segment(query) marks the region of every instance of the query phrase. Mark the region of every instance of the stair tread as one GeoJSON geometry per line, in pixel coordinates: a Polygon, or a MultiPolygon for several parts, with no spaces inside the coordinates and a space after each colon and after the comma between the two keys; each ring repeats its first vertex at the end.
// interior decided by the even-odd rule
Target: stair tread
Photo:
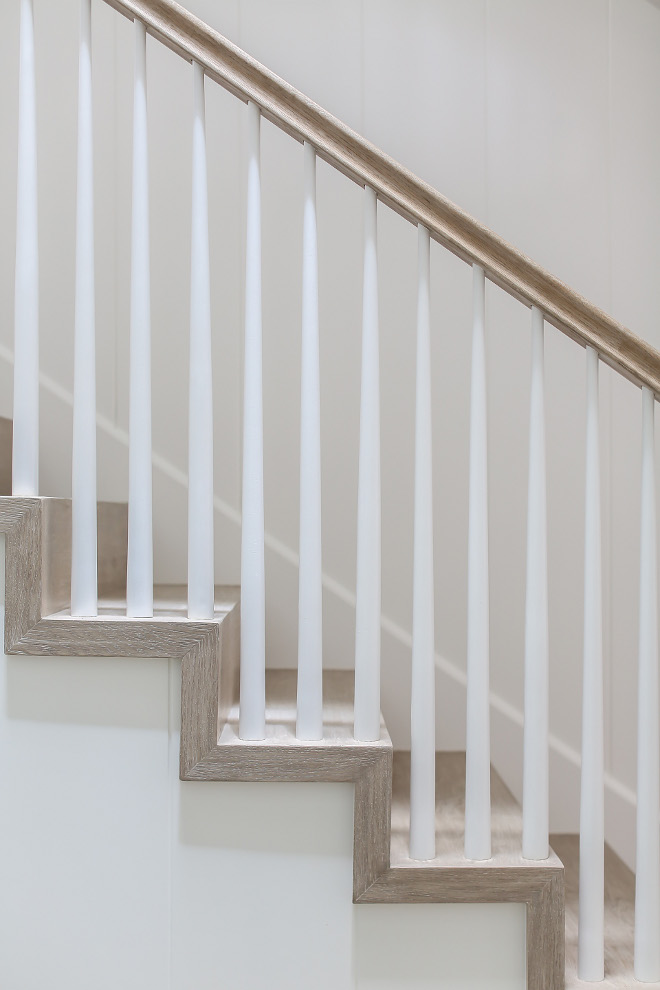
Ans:
{"type": "MultiPolygon", "coordinates": [[[[231,706],[219,739],[219,746],[293,746],[304,750],[310,747],[357,746],[362,745],[353,738],[353,709],[354,675],[352,670],[323,670],[323,722],[324,736],[322,740],[302,741],[296,738],[297,688],[297,672],[293,669],[267,669],[266,674],[266,740],[248,741],[241,739],[238,734],[239,716],[238,698],[231,706]]],[[[371,747],[382,744],[387,746],[391,745],[381,718],[381,741],[365,744],[371,747]]]]}
{"type": "MultiPolygon", "coordinates": [[[[188,621],[187,610],[187,586],[182,584],[160,584],[154,586],[154,612],[152,621],[188,621]]],[[[126,600],[125,593],[120,591],[114,594],[100,595],[98,603],[98,615],[84,621],[113,620],[126,620],[126,600]]],[[[240,598],[239,588],[235,586],[217,585],[215,589],[215,618],[222,618],[229,608],[233,607],[240,598]]],[[[73,618],[69,607],[47,615],[48,620],[64,620],[73,618]]]]}
{"type": "Polygon", "coordinates": [[[489,860],[474,862],[464,857],[465,789],[465,752],[436,752],[436,858],[428,861],[418,861],[409,859],[410,789],[410,756],[408,752],[396,751],[394,755],[393,774],[391,853],[392,868],[420,868],[480,866],[485,869],[516,867],[535,869],[546,867],[556,869],[559,865],[554,853],[544,862],[525,860],[522,856],[522,818],[520,806],[495,770],[491,768],[491,811],[492,855],[489,860]]]}
{"type": "MultiPolygon", "coordinates": [[[[660,990],[660,983],[642,983],[634,980],[634,916],[635,878],[633,873],[607,844],[605,850],[605,981],[596,985],[611,990],[635,987],[660,990]]],[[[565,867],[566,921],[566,990],[584,990],[595,985],[577,978],[577,970],[579,863],[579,835],[552,835],[551,844],[565,867]]]]}

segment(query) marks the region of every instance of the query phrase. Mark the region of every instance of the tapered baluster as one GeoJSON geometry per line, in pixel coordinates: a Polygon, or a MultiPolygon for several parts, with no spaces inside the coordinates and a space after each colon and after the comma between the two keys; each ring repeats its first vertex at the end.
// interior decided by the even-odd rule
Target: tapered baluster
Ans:
{"type": "Polygon", "coordinates": [[[467,699],[466,786],[465,821],[465,855],[468,859],[485,860],[491,857],[489,660],[488,490],[487,481],[487,413],[485,323],[485,274],[482,268],[475,265],[473,272],[473,324],[470,447],[468,566],[467,699]]]}
{"type": "Polygon", "coordinates": [[[301,739],[321,739],[323,734],[322,676],[322,594],[321,485],[320,387],[317,223],[316,210],[316,155],[312,145],[304,143],[304,200],[303,245],[301,402],[299,616],[298,651],[297,736],[301,739]]]}
{"type": "Polygon", "coordinates": [[[435,857],[435,692],[433,531],[432,476],[432,422],[430,344],[430,237],[428,229],[418,225],[418,288],[416,386],[413,611],[411,722],[410,853],[412,859],[427,860],[435,857]]]}
{"type": "Polygon", "coordinates": [[[15,326],[12,490],[15,496],[36,496],[38,492],[39,444],[39,306],[36,106],[33,0],[21,0],[20,11],[17,206],[15,293],[15,326]]]}
{"type": "Polygon", "coordinates": [[[643,417],[640,576],[638,707],[637,811],[637,830],[634,975],[637,980],[647,982],[660,982],[660,830],[658,824],[660,812],[660,766],[658,652],[656,502],[655,479],[654,432],[655,399],[650,389],[644,388],[642,392],[643,417]]]}
{"type": "Polygon", "coordinates": [[[130,350],[128,551],[127,570],[127,615],[148,617],[153,615],[153,542],[152,517],[151,384],[150,269],[146,73],[146,32],[144,24],[135,20],[135,68],[134,91],[131,308],[130,350]]]}
{"type": "Polygon", "coordinates": [[[523,813],[523,857],[540,861],[549,855],[548,687],[549,644],[548,625],[546,476],[544,382],[544,320],[542,312],[534,307],[532,311],[532,362],[531,379],[527,542],[527,557],[525,645],[523,813]]]}
{"type": "Polygon", "coordinates": [[[354,733],[357,740],[372,741],[380,738],[380,645],[381,574],[380,418],[378,290],[377,261],[377,198],[373,189],[365,187],[362,354],[357,535],[355,691],[354,733]]]}
{"type": "Polygon", "coordinates": [[[97,537],[95,309],[94,254],[94,206],[91,49],[91,0],[81,0],[81,35],[80,39],[76,251],[73,429],[72,474],[72,549],[71,572],[71,614],[81,616],[97,615],[97,537]]]}
{"type": "Polygon", "coordinates": [[[582,980],[601,981],[604,974],[604,834],[603,695],[602,608],[601,525],[598,387],[598,354],[593,348],[587,347],[587,389],[584,610],[584,636],[580,826],[579,929],[578,974],[582,980]]]}
{"type": "Polygon", "coordinates": [[[256,104],[248,103],[248,155],[245,308],[244,412],[243,425],[243,484],[241,597],[240,737],[244,739],[262,739],[265,735],[265,588],[263,456],[262,323],[260,129],[260,111],[256,104]]]}
{"type": "Polygon", "coordinates": [[[207,170],[205,114],[204,73],[200,64],[193,63],[193,136],[190,337],[188,546],[188,616],[195,619],[212,619],[214,612],[214,564],[212,359],[207,170]]]}

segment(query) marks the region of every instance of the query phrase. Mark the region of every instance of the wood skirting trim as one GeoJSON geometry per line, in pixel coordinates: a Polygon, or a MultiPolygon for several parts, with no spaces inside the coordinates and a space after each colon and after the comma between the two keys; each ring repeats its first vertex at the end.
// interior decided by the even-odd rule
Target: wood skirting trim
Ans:
{"type": "MultiPolygon", "coordinates": [[[[474,864],[466,860],[410,866],[398,856],[391,865],[393,746],[383,723],[379,741],[363,744],[352,739],[352,674],[346,671],[324,672],[324,740],[306,743],[295,739],[295,671],[267,671],[267,735],[264,741],[248,742],[238,739],[239,597],[237,588],[216,590],[216,618],[203,622],[185,620],[185,606],[172,603],[185,601],[184,589],[167,589],[170,598],[156,595],[154,619],[127,619],[123,613],[122,594],[102,601],[99,618],[73,619],[65,608],[46,614],[43,602],[60,602],[70,566],[58,526],[67,526],[67,506],[50,504],[60,500],[0,498],[0,532],[6,533],[5,649],[8,654],[98,656],[172,657],[182,661],[180,777],[187,781],[335,781],[355,784],[353,892],[355,903],[470,902],[521,902],[527,905],[527,958],[529,990],[563,990],[564,903],[563,898],[563,868],[555,856],[543,864],[518,861],[514,865],[474,864]]],[[[110,544],[110,584],[115,581],[123,531],[116,507],[99,513],[99,526],[108,530],[103,539],[110,544]]]]}
{"type": "Polygon", "coordinates": [[[527,306],[539,306],[549,322],[580,344],[596,348],[604,361],[634,383],[649,386],[660,399],[660,353],[527,257],[335,117],[276,75],[173,0],[104,0],[128,18],[141,20],[150,34],[186,60],[200,63],[207,75],[243,101],[256,102],[265,117],[298,141],[309,141],[319,156],[358,184],[374,188],[380,200],[415,225],[422,223],[439,243],[466,262],[483,266],[488,278],[527,306]]]}

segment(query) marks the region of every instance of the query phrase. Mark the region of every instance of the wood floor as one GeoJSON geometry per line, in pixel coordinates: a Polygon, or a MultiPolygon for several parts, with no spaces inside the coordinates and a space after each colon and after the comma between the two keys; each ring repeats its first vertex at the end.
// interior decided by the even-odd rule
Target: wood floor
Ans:
{"type": "Polygon", "coordinates": [[[579,881],[579,837],[575,835],[552,835],[551,845],[565,866],[566,954],[566,990],[586,990],[590,987],[598,986],[608,990],[622,990],[632,988],[651,990],[660,990],[660,983],[641,983],[633,979],[634,913],[635,880],[634,875],[618,856],[607,845],[605,852],[605,981],[598,984],[588,983],[577,978],[578,891],[579,881]]]}

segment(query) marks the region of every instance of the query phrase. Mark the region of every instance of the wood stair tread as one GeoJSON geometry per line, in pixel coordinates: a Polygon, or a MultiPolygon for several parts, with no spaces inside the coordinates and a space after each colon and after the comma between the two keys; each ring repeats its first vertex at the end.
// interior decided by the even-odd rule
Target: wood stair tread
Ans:
{"type": "MultiPolygon", "coordinates": [[[[154,615],[144,621],[189,621],[187,613],[187,589],[185,585],[177,584],[160,584],[154,586],[154,615]]],[[[98,616],[84,619],[90,622],[98,620],[127,620],[125,594],[121,589],[111,593],[99,595],[98,606],[98,616]]],[[[193,620],[197,621],[216,621],[222,619],[229,609],[235,606],[239,600],[239,590],[236,586],[216,585],[215,590],[215,611],[214,620],[193,620]]],[[[52,613],[45,617],[49,620],[64,620],[73,618],[68,607],[52,613]]],[[[134,618],[129,621],[140,621],[140,618],[134,618]]]]}
{"type": "Polygon", "coordinates": [[[660,983],[642,983],[634,979],[634,921],[635,875],[609,846],[605,846],[605,980],[598,985],[577,979],[578,904],[579,880],[579,835],[552,835],[551,842],[565,869],[566,923],[566,990],[584,990],[596,986],[612,990],[623,990],[627,988],[646,988],[650,990],[660,990],[660,983]]]}
{"type": "Polygon", "coordinates": [[[234,699],[218,741],[220,746],[245,746],[255,748],[266,746],[291,747],[301,752],[316,747],[348,746],[367,747],[381,746],[392,748],[384,723],[381,718],[381,739],[375,743],[360,743],[353,738],[353,699],[354,677],[352,670],[323,670],[323,740],[300,740],[296,737],[297,675],[294,669],[267,669],[266,674],[266,736],[265,740],[247,741],[239,738],[239,711],[238,698],[234,699]]]}
{"type": "Polygon", "coordinates": [[[464,855],[465,783],[465,752],[436,752],[436,859],[428,861],[416,861],[409,858],[408,851],[410,812],[410,753],[396,751],[394,755],[393,772],[391,858],[392,866],[416,869],[431,868],[483,868],[558,869],[561,865],[553,852],[546,861],[532,861],[522,858],[522,814],[519,804],[496,771],[491,767],[491,811],[492,855],[489,860],[476,862],[467,860],[464,855]]]}

